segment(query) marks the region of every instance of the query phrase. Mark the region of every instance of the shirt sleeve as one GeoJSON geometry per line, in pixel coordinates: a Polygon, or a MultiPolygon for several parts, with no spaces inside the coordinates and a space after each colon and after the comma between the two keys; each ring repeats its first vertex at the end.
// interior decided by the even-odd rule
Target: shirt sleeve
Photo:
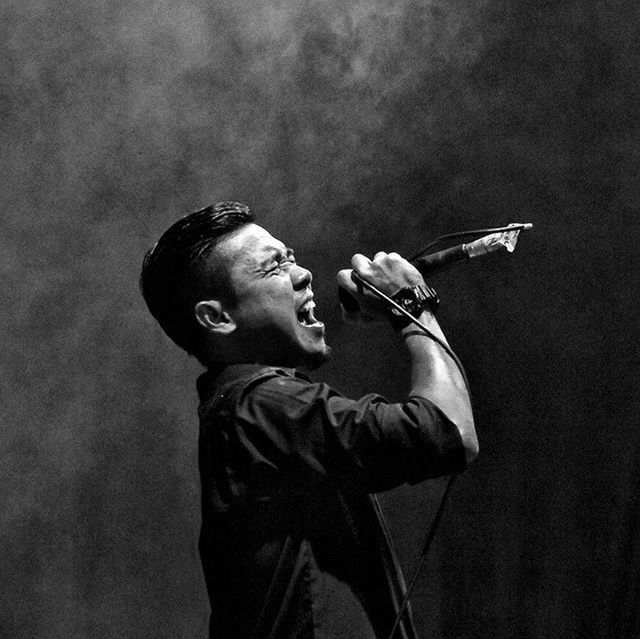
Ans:
{"type": "Polygon", "coordinates": [[[237,401],[235,413],[236,435],[247,456],[256,463],[269,466],[271,470],[292,474],[302,487],[308,482],[326,481],[335,484],[345,484],[356,490],[372,493],[387,490],[406,482],[413,484],[429,478],[460,472],[466,467],[463,443],[456,425],[434,404],[425,398],[414,396],[401,403],[391,403],[380,395],[368,394],[357,400],[348,399],[324,383],[313,383],[288,375],[274,374],[246,386],[237,401]]]}

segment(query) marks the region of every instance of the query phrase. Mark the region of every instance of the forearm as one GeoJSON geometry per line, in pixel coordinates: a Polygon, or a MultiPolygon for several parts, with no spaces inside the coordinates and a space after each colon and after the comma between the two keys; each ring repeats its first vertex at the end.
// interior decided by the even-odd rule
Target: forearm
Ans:
{"type": "MultiPolygon", "coordinates": [[[[469,395],[463,376],[456,363],[440,344],[411,324],[400,332],[409,354],[411,373],[409,395],[427,398],[437,405],[458,428],[465,447],[467,461],[472,461],[478,453],[478,447],[469,395]]],[[[424,312],[419,319],[434,335],[448,345],[436,318],[430,312],[424,312]]]]}
{"type": "MultiPolygon", "coordinates": [[[[478,446],[468,392],[463,376],[456,363],[443,346],[421,331],[411,323],[400,332],[409,352],[411,371],[410,395],[427,399],[437,406],[458,429],[466,452],[467,461],[471,461],[477,455],[478,446]]],[[[377,252],[372,261],[359,253],[352,257],[353,271],[345,269],[338,273],[338,282],[358,300],[361,308],[371,317],[388,317],[389,310],[386,304],[382,304],[378,298],[365,290],[358,289],[352,277],[353,273],[391,298],[406,289],[414,289],[424,285],[424,280],[416,268],[396,253],[377,252]]],[[[419,319],[432,333],[446,344],[444,336],[432,313],[424,311],[419,319]]]]}

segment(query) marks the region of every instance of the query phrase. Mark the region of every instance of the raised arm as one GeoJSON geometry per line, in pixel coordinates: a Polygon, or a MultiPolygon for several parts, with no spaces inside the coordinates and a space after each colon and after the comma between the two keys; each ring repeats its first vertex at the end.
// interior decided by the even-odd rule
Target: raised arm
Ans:
{"type": "MultiPolygon", "coordinates": [[[[411,324],[398,332],[408,351],[411,370],[410,385],[407,396],[422,396],[437,405],[457,427],[464,445],[467,462],[473,461],[478,452],[478,445],[468,391],[458,366],[442,346],[419,330],[415,325],[411,324]]],[[[338,272],[338,282],[357,299],[362,309],[362,315],[370,319],[389,319],[389,310],[386,305],[367,291],[359,290],[351,277],[352,271],[390,297],[405,287],[424,285],[424,280],[416,268],[398,254],[379,252],[371,260],[360,254],[353,255],[351,269],[338,272]]],[[[425,308],[419,319],[432,333],[446,343],[446,339],[435,317],[429,310],[425,308]]]]}

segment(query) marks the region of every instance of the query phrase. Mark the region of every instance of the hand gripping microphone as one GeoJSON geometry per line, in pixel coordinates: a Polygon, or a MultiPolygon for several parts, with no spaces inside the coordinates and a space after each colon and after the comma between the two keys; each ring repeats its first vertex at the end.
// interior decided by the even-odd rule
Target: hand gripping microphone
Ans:
{"type": "MultiPolygon", "coordinates": [[[[441,236],[432,242],[428,246],[410,260],[423,276],[427,277],[443,270],[457,263],[488,254],[503,249],[510,253],[514,251],[520,231],[534,228],[532,223],[512,223],[505,227],[461,232],[441,236]],[[482,233],[489,233],[469,243],[465,243],[431,254],[423,256],[424,252],[431,246],[443,240],[461,236],[476,235],[482,233]]],[[[360,310],[358,302],[347,290],[339,286],[338,291],[339,299],[344,311],[351,314],[356,313],[360,310]]]]}

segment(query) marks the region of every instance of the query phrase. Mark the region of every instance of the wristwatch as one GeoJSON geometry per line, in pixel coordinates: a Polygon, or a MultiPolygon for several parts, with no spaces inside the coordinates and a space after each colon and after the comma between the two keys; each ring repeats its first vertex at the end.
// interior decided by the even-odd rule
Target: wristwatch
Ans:
{"type": "MultiPolygon", "coordinates": [[[[426,308],[432,313],[435,313],[439,304],[438,296],[435,289],[425,284],[423,285],[416,285],[403,288],[390,297],[395,302],[415,318],[419,317],[426,308]]],[[[412,322],[396,309],[391,307],[391,321],[394,328],[399,329],[403,328],[412,322]]]]}

